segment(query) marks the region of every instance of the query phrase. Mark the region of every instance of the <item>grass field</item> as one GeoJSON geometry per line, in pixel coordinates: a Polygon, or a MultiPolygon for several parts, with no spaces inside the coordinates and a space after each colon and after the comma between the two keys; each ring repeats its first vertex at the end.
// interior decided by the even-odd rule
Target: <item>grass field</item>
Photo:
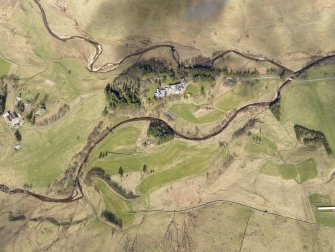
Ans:
{"type": "Polygon", "coordinates": [[[261,80],[257,81],[253,80],[248,82],[240,82],[236,85],[230,90],[217,98],[214,103],[217,108],[224,111],[229,111],[233,109],[241,106],[249,102],[254,101],[259,101],[260,97],[266,96],[262,99],[267,100],[273,96],[275,88],[279,82],[275,80],[261,80]]]}
{"type": "Polygon", "coordinates": [[[180,103],[172,105],[169,109],[169,111],[173,112],[176,116],[181,118],[185,120],[186,121],[197,124],[209,123],[217,121],[223,118],[224,117],[224,113],[220,111],[216,110],[210,112],[204,115],[197,117],[193,114],[194,108],[195,110],[196,105],[192,104],[180,103]]]}
{"type": "Polygon", "coordinates": [[[124,226],[131,223],[134,218],[134,215],[130,214],[130,211],[132,211],[132,207],[130,203],[126,200],[125,200],[112,191],[105,182],[100,179],[95,179],[94,182],[99,188],[103,196],[105,206],[106,210],[107,210],[115,214],[120,218],[121,218],[124,226]]]}
{"type": "Polygon", "coordinates": [[[209,93],[208,92],[210,89],[213,81],[201,80],[195,81],[197,80],[195,80],[187,86],[186,91],[187,93],[191,93],[193,97],[194,96],[197,96],[201,95],[201,88],[203,85],[205,93],[209,93]]]}
{"type": "Polygon", "coordinates": [[[334,97],[335,93],[335,80],[315,82],[297,84],[293,84],[284,90],[281,106],[282,121],[291,124],[299,124],[311,129],[322,131],[325,135],[329,143],[332,150],[335,150],[335,133],[334,129],[335,125],[335,115],[333,110],[335,106],[335,101],[334,97]]]}
{"type": "Polygon", "coordinates": [[[46,128],[19,128],[22,135],[22,146],[21,150],[17,152],[13,149],[6,159],[2,161],[0,168],[0,172],[12,169],[26,177],[26,183],[33,184],[34,188],[44,188],[60,177],[66,169],[73,155],[80,151],[86,143],[88,135],[98,123],[101,118],[101,112],[104,106],[104,95],[100,93],[81,105],[79,109],[75,110],[71,115],[57,124],[46,128]]]}
{"type": "Polygon", "coordinates": [[[4,59],[0,57],[0,76],[3,75],[7,74],[9,70],[10,66],[10,63],[5,60],[4,59]]]}
{"type": "Polygon", "coordinates": [[[311,204],[315,206],[315,216],[318,223],[324,225],[328,226],[335,227],[335,217],[334,212],[321,212],[316,209],[317,206],[328,206],[333,205],[328,195],[314,194],[313,194],[309,196],[309,201],[310,199],[311,204]]]}
{"type": "Polygon", "coordinates": [[[316,177],[317,176],[317,172],[316,165],[314,158],[309,158],[299,162],[296,164],[283,164],[279,165],[275,164],[272,162],[267,162],[261,169],[261,173],[273,176],[281,176],[283,179],[288,180],[292,179],[296,181],[296,182],[300,184],[305,182],[316,177]]]}
{"type": "Polygon", "coordinates": [[[218,149],[212,148],[207,148],[205,152],[204,149],[194,150],[192,154],[181,162],[169,169],[158,172],[156,172],[152,175],[144,179],[137,189],[140,193],[145,194],[155,189],[172,182],[179,180],[179,179],[191,176],[195,176],[207,169],[210,168],[213,156],[218,149]]]}

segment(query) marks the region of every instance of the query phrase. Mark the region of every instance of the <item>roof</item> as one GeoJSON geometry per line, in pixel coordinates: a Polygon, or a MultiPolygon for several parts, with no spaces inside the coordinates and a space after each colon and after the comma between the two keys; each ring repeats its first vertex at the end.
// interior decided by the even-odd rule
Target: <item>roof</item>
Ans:
{"type": "Polygon", "coordinates": [[[177,118],[177,116],[173,113],[169,111],[164,114],[172,120],[176,120],[177,118]]]}

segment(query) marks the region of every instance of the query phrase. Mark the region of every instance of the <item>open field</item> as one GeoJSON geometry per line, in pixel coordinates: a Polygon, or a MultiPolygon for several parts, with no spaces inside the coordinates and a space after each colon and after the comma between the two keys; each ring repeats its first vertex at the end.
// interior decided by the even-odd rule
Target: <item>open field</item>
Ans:
{"type": "Polygon", "coordinates": [[[22,149],[16,153],[13,147],[6,159],[1,162],[1,172],[8,170],[13,170],[18,174],[24,174],[27,180],[12,184],[24,184],[22,183],[32,184],[35,189],[44,189],[61,176],[66,169],[72,158],[86,143],[87,136],[99,122],[104,105],[103,93],[100,93],[89,100],[76,110],[70,116],[54,126],[45,128],[24,128],[20,129],[22,136],[22,149]]]}
{"type": "Polygon", "coordinates": [[[281,106],[281,110],[283,121],[290,124],[297,124],[302,125],[308,128],[321,131],[325,134],[326,138],[329,143],[332,150],[335,150],[335,135],[334,130],[335,116],[333,112],[333,109],[335,105],[335,100],[333,99],[335,92],[335,80],[329,80],[327,81],[322,81],[312,82],[305,85],[302,85],[298,83],[290,86],[284,91],[281,106]]]}
{"type": "Polygon", "coordinates": [[[197,105],[191,104],[182,103],[178,103],[173,105],[169,108],[169,111],[173,112],[176,116],[181,118],[186,121],[197,124],[209,123],[218,121],[224,117],[224,113],[220,112],[222,111],[215,110],[205,114],[206,115],[198,116],[196,117],[193,113],[195,112],[193,112],[197,105]]]}
{"type": "Polygon", "coordinates": [[[102,194],[104,201],[105,206],[105,210],[109,211],[115,214],[120,218],[122,219],[123,225],[127,225],[132,222],[133,218],[134,220],[134,215],[130,214],[130,211],[132,211],[132,208],[129,202],[128,202],[113,192],[109,186],[105,184],[105,182],[100,179],[96,179],[94,183],[97,185],[102,194]]]}
{"type": "Polygon", "coordinates": [[[299,162],[296,164],[285,164],[277,165],[270,162],[269,162],[262,167],[261,172],[265,174],[275,176],[279,176],[279,175],[284,179],[293,179],[298,183],[303,183],[308,180],[311,179],[315,178],[317,175],[317,171],[315,161],[313,158],[308,158],[310,159],[303,160],[299,162]]]}
{"type": "Polygon", "coordinates": [[[317,207],[320,206],[328,206],[332,205],[332,203],[330,197],[327,195],[314,194],[309,196],[309,199],[311,203],[314,207],[315,214],[317,222],[323,225],[328,226],[335,227],[335,219],[334,212],[321,212],[317,210],[317,207]]]}

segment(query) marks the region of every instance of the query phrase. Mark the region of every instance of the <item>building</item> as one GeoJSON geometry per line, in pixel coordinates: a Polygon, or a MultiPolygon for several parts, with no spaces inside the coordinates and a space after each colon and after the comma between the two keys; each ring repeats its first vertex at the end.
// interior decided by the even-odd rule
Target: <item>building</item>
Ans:
{"type": "Polygon", "coordinates": [[[186,89],[186,85],[184,79],[181,79],[180,82],[176,83],[160,89],[157,88],[154,94],[155,98],[159,99],[170,95],[179,95],[184,93],[186,89]]]}
{"type": "Polygon", "coordinates": [[[7,111],[7,112],[3,114],[3,116],[5,120],[9,127],[16,128],[23,125],[24,121],[22,118],[20,114],[16,113],[15,111],[11,112],[12,111],[7,111]]]}
{"type": "Polygon", "coordinates": [[[45,114],[46,110],[45,108],[41,108],[34,114],[36,115],[43,116],[41,115],[45,114]]]}
{"type": "Polygon", "coordinates": [[[335,211],[335,206],[319,206],[318,209],[320,211],[335,211]]]}
{"type": "Polygon", "coordinates": [[[168,117],[168,118],[172,120],[176,120],[177,118],[177,116],[173,113],[169,111],[164,114],[168,117]]]}

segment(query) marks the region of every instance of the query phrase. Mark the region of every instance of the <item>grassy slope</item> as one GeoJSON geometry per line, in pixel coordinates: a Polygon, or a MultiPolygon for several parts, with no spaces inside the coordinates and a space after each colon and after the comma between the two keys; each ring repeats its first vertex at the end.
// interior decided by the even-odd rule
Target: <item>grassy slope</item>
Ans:
{"type": "Polygon", "coordinates": [[[253,81],[250,83],[240,82],[236,85],[229,91],[218,97],[215,103],[216,107],[224,111],[229,111],[245,104],[252,101],[257,101],[262,95],[266,95],[266,97],[272,97],[274,93],[275,88],[278,82],[279,81],[267,80],[261,80],[259,81],[253,81]]]}
{"type": "Polygon", "coordinates": [[[98,186],[102,193],[106,209],[107,210],[112,212],[122,219],[123,223],[123,225],[126,225],[131,222],[134,218],[135,217],[128,212],[132,211],[132,207],[130,203],[119,196],[110,189],[105,183],[105,182],[100,179],[95,179],[94,183],[98,186]]]}
{"type": "Polygon", "coordinates": [[[280,176],[284,179],[288,180],[293,179],[298,183],[300,184],[308,180],[315,178],[317,175],[316,163],[314,159],[315,158],[309,158],[299,162],[296,164],[285,164],[277,165],[271,162],[266,163],[261,169],[261,173],[273,176],[280,176]]]}
{"type": "Polygon", "coordinates": [[[281,107],[282,118],[284,122],[302,125],[311,129],[323,131],[333,151],[335,150],[335,133],[334,129],[335,125],[335,112],[334,114],[335,101],[334,97],[335,93],[335,80],[325,82],[323,81],[317,82],[289,85],[284,92],[281,107]]]}
{"type": "Polygon", "coordinates": [[[32,183],[34,187],[46,187],[61,175],[67,167],[73,155],[80,151],[82,147],[86,144],[87,136],[98,123],[101,118],[101,112],[104,106],[104,101],[103,94],[99,94],[82,104],[79,109],[74,111],[70,116],[56,125],[46,128],[24,128],[20,129],[22,136],[22,149],[18,152],[14,151],[3,161],[0,167],[1,170],[14,169],[18,172],[26,174],[26,181],[28,184],[32,183]]]}
{"type": "Polygon", "coordinates": [[[219,111],[216,110],[209,113],[205,115],[198,117],[195,116],[192,112],[195,107],[195,105],[191,104],[179,103],[181,104],[175,104],[170,107],[169,110],[170,111],[174,113],[179,117],[189,122],[195,123],[198,124],[214,122],[219,120],[223,117],[223,113],[219,111]]]}
{"type": "MultiPolygon", "coordinates": [[[[316,209],[315,210],[315,216],[318,223],[328,226],[335,227],[335,216],[333,212],[321,212],[316,209]]],[[[328,195],[313,194],[309,196],[309,199],[312,205],[316,206],[314,207],[321,206],[328,206],[332,205],[332,203],[328,195]]]]}
{"type": "Polygon", "coordinates": [[[195,150],[191,156],[175,166],[167,170],[163,170],[162,172],[156,172],[152,175],[144,179],[144,181],[137,187],[138,191],[145,194],[152,190],[177,180],[183,178],[190,176],[194,176],[197,175],[205,169],[210,167],[212,158],[216,150],[215,148],[206,148],[206,152],[203,149],[195,150]]]}

